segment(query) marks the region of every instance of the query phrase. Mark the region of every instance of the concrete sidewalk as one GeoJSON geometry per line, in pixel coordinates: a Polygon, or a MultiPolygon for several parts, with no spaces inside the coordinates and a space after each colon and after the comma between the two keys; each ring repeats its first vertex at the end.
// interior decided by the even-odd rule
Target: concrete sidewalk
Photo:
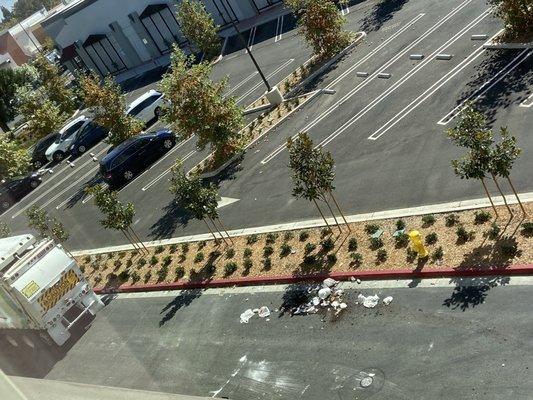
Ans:
{"type": "MultiPolygon", "coordinates": [[[[475,199],[407,208],[373,212],[346,216],[348,222],[355,222],[376,220],[394,218],[401,218],[420,215],[469,210],[479,208],[490,207],[490,201],[486,197],[475,199]]],[[[324,220],[320,219],[308,220],[281,224],[231,230],[227,233],[232,237],[254,234],[261,234],[274,232],[321,227],[325,226],[324,220]]],[[[213,239],[210,233],[196,235],[184,236],[160,240],[143,242],[146,247],[151,247],[163,245],[177,244],[187,242],[194,242],[213,239]]],[[[125,251],[134,249],[131,244],[73,251],[73,255],[88,255],[112,252],[117,251],[125,251]]],[[[519,194],[520,198],[523,203],[533,202],[533,192],[519,194]]],[[[505,197],[509,204],[518,204],[515,196],[509,195],[505,197]]],[[[494,205],[504,205],[503,199],[497,198],[494,205]]],[[[334,218],[329,218],[327,223],[334,225],[334,218]]]]}

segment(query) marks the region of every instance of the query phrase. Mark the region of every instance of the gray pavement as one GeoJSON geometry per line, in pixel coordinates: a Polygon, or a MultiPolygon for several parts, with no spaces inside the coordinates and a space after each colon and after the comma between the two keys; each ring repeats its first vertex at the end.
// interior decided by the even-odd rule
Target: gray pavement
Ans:
{"type": "MultiPolygon", "coordinates": [[[[292,198],[287,153],[282,149],[286,139],[305,128],[316,142],[331,151],[336,161],[337,196],[347,213],[352,214],[477,198],[484,194],[478,182],[460,181],[453,174],[449,161],[461,155],[442,132],[455,123],[448,117],[468,99],[474,100],[496,130],[507,125],[524,151],[512,172],[518,191],[532,191],[531,169],[533,140],[527,129],[533,122],[532,107],[519,107],[533,92],[533,55],[526,51],[482,50],[482,42],[470,40],[473,34],[495,35],[501,28],[501,23],[491,15],[485,0],[456,0],[445,2],[434,0],[389,2],[354,2],[346,15],[349,30],[357,31],[363,29],[369,34],[364,42],[307,89],[331,87],[336,92],[332,95],[320,95],[249,149],[243,159],[215,179],[222,196],[240,200],[220,210],[222,218],[229,229],[299,221],[316,217],[314,208],[309,204],[292,198]],[[453,54],[452,60],[435,60],[436,53],[453,54]],[[424,54],[424,60],[409,60],[409,54],[424,54]],[[377,78],[379,72],[391,73],[390,79],[377,78]],[[356,72],[369,72],[368,78],[357,77],[356,72]]],[[[82,187],[96,179],[97,165],[87,156],[76,161],[76,167],[59,166],[47,182],[0,217],[17,233],[27,230],[23,213],[32,204],[39,204],[59,218],[71,231],[70,247],[74,249],[92,248],[123,243],[121,235],[105,231],[98,225],[99,213],[83,194],[82,187]]],[[[206,152],[197,152],[194,138],[176,148],[147,171],[121,190],[119,197],[136,205],[135,229],[143,239],[152,240],[205,232],[203,224],[191,219],[175,206],[167,187],[168,170],[177,157],[184,159],[187,169],[206,157],[206,152]]],[[[253,46],[254,53],[273,83],[277,82],[308,58],[310,52],[289,25],[279,41],[271,33],[275,20],[255,34],[262,40],[253,46]]],[[[215,80],[229,74],[230,92],[244,105],[249,104],[265,90],[244,50],[238,50],[225,56],[212,72],[215,80]]],[[[131,98],[158,84],[150,75],[130,92],[131,98]]],[[[91,151],[100,156],[106,151],[103,143],[91,151]]],[[[151,129],[162,127],[162,123],[156,123],[151,129]]]]}
{"type": "MultiPolygon", "coordinates": [[[[192,395],[226,397],[232,399],[389,399],[530,399],[532,388],[529,369],[533,360],[530,330],[533,322],[530,311],[531,293],[531,278],[486,277],[467,280],[398,281],[343,283],[348,307],[337,319],[330,313],[293,317],[281,311],[282,305],[295,305],[307,298],[307,287],[298,285],[169,293],[124,295],[112,301],[100,312],[84,334],[40,371],[32,371],[33,375],[49,379],[192,395]],[[381,303],[373,310],[354,304],[359,293],[394,297],[392,304],[386,306],[381,303]],[[269,320],[253,317],[248,324],[239,324],[239,315],[246,309],[266,305],[274,311],[269,320]],[[360,387],[364,377],[372,377],[372,384],[367,388],[360,387]]],[[[3,363],[18,354],[19,371],[10,366],[7,374],[24,375],[22,358],[34,364],[36,352],[23,345],[17,350],[2,342],[3,363]]]]}

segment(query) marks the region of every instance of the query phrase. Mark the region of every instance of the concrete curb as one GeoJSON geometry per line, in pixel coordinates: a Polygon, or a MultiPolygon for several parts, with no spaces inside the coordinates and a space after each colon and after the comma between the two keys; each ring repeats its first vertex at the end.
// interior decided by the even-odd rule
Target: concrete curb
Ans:
{"type": "Polygon", "coordinates": [[[502,49],[507,50],[524,49],[528,49],[533,48],[533,42],[525,43],[500,43],[490,42],[483,45],[484,50],[485,49],[494,50],[502,49]]]}
{"type": "Polygon", "coordinates": [[[247,278],[220,279],[197,282],[181,282],[128,286],[111,289],[99,288],[94,289],[97,294],[117,293],[126,293],[179,290],[250,286],[256,286],[282,284],[293,284],[305,282],[319,282],[329,277],[341,281],[356,279],[366,280],[417,279],[440,278],[447,277],[452,278],[456,277],[460,278],[486,276],[496,276],[533,275],[533,264],[505,266],[483,269],[469,269],[445,268],[430,270],[405,269],[397,270],[389,270],[341,272],[294,276],[259,277],[247,278]]]}
{"type": "MultiPolygon", "coordinates": [[[[470,210],[472,209],[490,207],[490,204],[487,198],[460,201],[423,206],[366,213],[346,216],[348,222],[355,222],[368,221],[393,218],[401,218],[413,216],[470,210]]],[[[261,234],[273,232],[280,232],[291,230],[314,228],[326,226],[322,218],[302,221],[240,229],[231,230],[227,233],[232,237],[254,234],[261,234]]],[[[209,232],[203,234],[191,235],[160,240],[143,242],[146,247],[153,247],[161,245],[166,245],[177,244],[187,242],[195,242],[213,239],[209,232]]],[[[125,251],[132,250],[134,247],[129,244],[92,249],[72,251],[72,254],[76,256],[99,254],[117,251],[125,251]]],[[[533,192],[519,194],[523,203],[533,202],[533,192]]],[[[509,195],[506,197],[508,204],[517,204],[516,197],[509,195]]],[[[495,199],[495,205],[503,205],[503,199],[495,199]]],[[[334,218],[329,218],[327,222],[334,226],[334,218]]]]}

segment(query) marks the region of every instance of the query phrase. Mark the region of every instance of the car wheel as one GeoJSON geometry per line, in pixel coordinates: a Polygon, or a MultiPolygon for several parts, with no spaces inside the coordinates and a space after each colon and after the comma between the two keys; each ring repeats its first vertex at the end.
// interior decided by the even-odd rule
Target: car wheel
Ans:
{"type": "Polygon", "coordinates": [[[55,162],[59,162],[63,160],[65,156],[63,152],[59,151],[58,151],[53,154],[53,158],[55,162]]]}
{"type": "Polygon", "coordinates": [[[128,170],[126,171],[125,171],[123,175],[125,180],[128,181],[130,181],[133,177],[133,172],[129,170],[128,170]]]}
{"type": "Polygon", "coordinates": [[[8,200],[5,200],[1,202],[0,205],[3,211],[4,210],[8,210],[6,209],[10,208],[11,204],[8,200]]]}
{"type": "Polygon", "coordinates": [[[160,117],[162,113],[162,111],[160,107],[156,107],[154,111],[154,112],[156,118],[160,118],[160,117]]]}
{"type": "Polygon", "coordinates": [[[33,189],[37,188],[39,185],[39,181],[35,180],[31,180],[33,181],[30,181],[30,187],[33,189]]]}
{"type": "Polygon", "coordinates": [[[35,161],[33,164],[34,168],[36,169],[40,169],[43,165],[44,164],[40,161],[35,161]]]}
{"type": "Polygon", "coordinates": [[[80,154],[85,152],[86,151],[86,147],[82,145],[78,147],[78,151],[80,154]]]}
{"type": "Polygon", "coordinates": [[[171,139],[165,139],[163,143],[163,147],[166,151],[167,150],[171,149],[174,145],[174,141],[171,139]]]}

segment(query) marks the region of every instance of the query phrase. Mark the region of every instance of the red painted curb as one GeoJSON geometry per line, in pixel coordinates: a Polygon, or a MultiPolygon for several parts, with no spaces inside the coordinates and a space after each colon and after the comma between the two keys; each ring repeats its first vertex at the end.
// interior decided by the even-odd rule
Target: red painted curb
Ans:
{"type": "Polygon", "coordinates": [[[498,275],[533,275],[533,264],[524,264],[505,267],[474,269],[443,268],[434,270],[419,270],[415,269],[366,271],[338,272],[310,275],[290,276],[237,278],[212,280],[197,282],[179,282],[129,286],[123,286],[116,288],[95,288],[96,294],[115,293],[126,293],[175,290],[216,288],[238,286],[249,286],[279,284],[289,284],[310,281],[321,281],[328,277],[338,280],[350,280],[350,278],[369,280],[398,279],[454,277],[468,277],[498,275]]]}

